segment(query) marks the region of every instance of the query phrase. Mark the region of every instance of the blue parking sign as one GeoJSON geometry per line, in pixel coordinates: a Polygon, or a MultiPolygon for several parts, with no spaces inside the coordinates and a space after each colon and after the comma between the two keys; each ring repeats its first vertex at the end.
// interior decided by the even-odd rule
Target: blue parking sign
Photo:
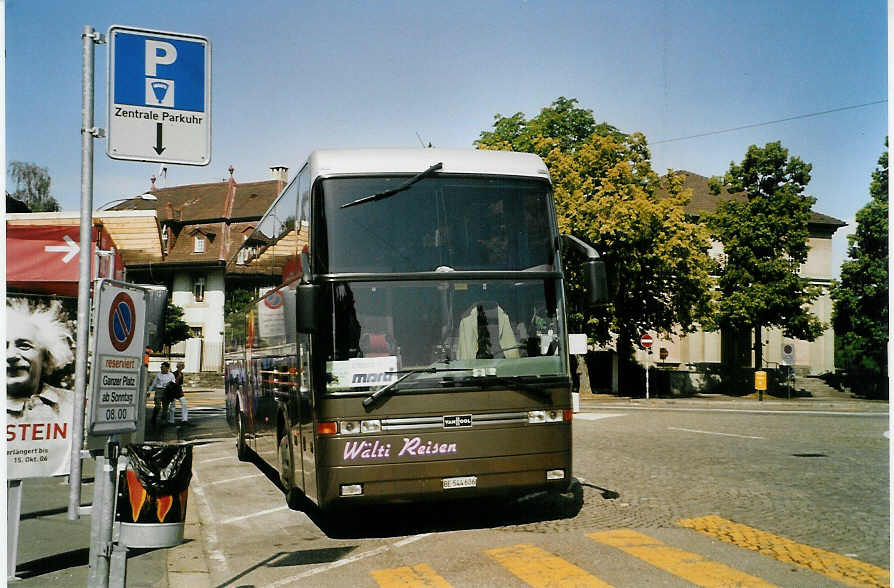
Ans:
{"type": "Polygon", "coordinates": [[[203,112],[205,108],[204,93],[205,42],[120,33],[116,37],[114,102],[121,104],[161,107],[203,112]]]}
{"type": "Polygon", "coordinates": [[[109,29],[109,97],[107,153],[111,158],[196,165],[205,165],[210,162],[210,43],[207,38],[193,35],[114,26],[109,29]]]}

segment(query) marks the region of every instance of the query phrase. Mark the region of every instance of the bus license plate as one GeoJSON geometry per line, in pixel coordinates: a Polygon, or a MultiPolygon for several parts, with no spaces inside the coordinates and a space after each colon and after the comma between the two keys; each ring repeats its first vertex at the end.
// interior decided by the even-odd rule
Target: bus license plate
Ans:
{"type": "Polygon", "coordinates": [[[471,487],[477,487],[477,476],[463,476],[461,477],[446,478],[442,479],[443,485],[443,489],[447,489],[471,487]]]}

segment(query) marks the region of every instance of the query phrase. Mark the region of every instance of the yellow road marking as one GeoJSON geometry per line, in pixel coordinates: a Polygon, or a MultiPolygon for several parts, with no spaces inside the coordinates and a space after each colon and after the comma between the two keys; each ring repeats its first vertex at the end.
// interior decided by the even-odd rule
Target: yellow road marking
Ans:
{"type": "Polygon", "coordinates": [[[407,566],[391,569],[371,571],[372,575],[381,588],[406,588],[410,587],[427,588],[450,588],[451,585],[426,564],[419,564],[412,567],[407,566]]]}
{"type": "Polygon", "coordinates": [[[890,587],[890,572],[882,568],[835,553],[810,546],[797,543],[792,540],[724,519],[718,516],[712,515],[703,517],[678,521],[678,525],[698,531],[716,539],[763,554],[783,562],[799,565],[851,586],[869,586],[890,587]]]}
{"type": "Polygon", "coordinates": [[[745,588],[768,588],[774,586],[756,577],[752,576],[719,563],[708,560],[698,555],[665,544],[644,534],[627,529],[591,533],[587,536],[599,542],[615,547],[648,563],[700,586],[711,588],[734,586],[745,588]]]}
{"type": "Polygon", "coordinates": [[[523,581],[535,588],[584,587],[611,588],[611,585],[604,582],[582,569],[559,557],[533,545],[521,544],[509,547],[493,549],[486,551],[488,555],[523,581]]]}

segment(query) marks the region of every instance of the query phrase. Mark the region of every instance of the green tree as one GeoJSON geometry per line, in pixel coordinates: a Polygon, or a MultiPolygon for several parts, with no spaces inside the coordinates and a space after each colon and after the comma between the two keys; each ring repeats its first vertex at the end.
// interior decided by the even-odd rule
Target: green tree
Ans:
{"type": "Polygon", "coordinates": [[[15,184],[16,188],[12,196],[28,205],[32,212],[51,212],[60,210],[59,202],[50,194],[51,179],[47,169],[28,162],[13,161],[8,164],[8,174],[15,184]]]}
{"type": "Polygon", "coordinates": [[[245,327],[243,316],[253,301],[254,297],[254,290],[247,288],[237,288],[227,292],[224,310],[224,318],[227,344],[238,344],[238,342],[244,342],[245,332],[245,327]]]}
{"type": "Polygon", "coordinates": [[[824,326],[807,308],[821,293],[820,288],[809,285],[799,275],[799,268],[806,262],[809,249],[808,222],[815,199],[803,192],[810,179],[811,166],[797,157],[789,157],[789,152],[778,142],[772,142],[761,148],[752,144],[740,164],[731,163],[726,176],[713,182],[716,190],[723,188],[733,194],[743,194],[744,198],[733,198],[720,203],[715,212],[706,217],[715,238],[723,244],[723,262],[718,264],[720,298],[716,306],[716,326],[736,332],[754,331],[755,368],[762,366],[761,327],[780,327],[786,336],[812,341],[823,332],[824,326]]]}
{"type": "Polygon", "coordinates": [[[164,328],[162,335],[162,341],[163,349],[169,353],[172,346],[189,338],[189,326],[182,320],[184,313],[182,308],[175,305],[169,300],[166,306],[164,328]]]}
{"type": "Polygon", "coordinates": [[[834,301],[833,323],[836,339],[836,365],[846,370],[851,390],[859,394],[877,398],[888,398],[888,311],[889,289],[888,264],[888,153],[886,140],[885,149],[878,161],[878,167],[873,171],[870,187],[870,202],[857,212],[855,233],[849,236],[848,259],[842,264],[840,281],[833,284],[831,295],[834,301]]]}
{"type": "Polygon", "coordinates": [[[561,97],[528,121],[521,112],[509,117],[495,116],[494,130],[482,132],[477,144],[478,148],[537,152],[548,166],[553,184],[559,230],[591,241],[607,264],[611,301],[605,308],[589,309],[583,304],[579,277],[572,262],[565,268],[569,275],[566,291],[569,303],[569,327],[605,344],[616,334],[619,359],[628,361],[642,332],[653,329],[663,334],[690,332],[710,312],[711,287],[708,231],[684,215],[690,194],[683,190],[681,178],[669,174],[663,182],[652,169],[646,138],[641,133],[625,134],[607,123],[596,124],[592,111],[577,107],[577,100],[561,97]]]}

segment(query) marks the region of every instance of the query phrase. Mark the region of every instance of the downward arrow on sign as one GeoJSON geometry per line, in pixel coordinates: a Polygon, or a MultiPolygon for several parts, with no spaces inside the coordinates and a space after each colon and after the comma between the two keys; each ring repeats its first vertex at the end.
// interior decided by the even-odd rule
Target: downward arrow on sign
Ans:
{"type": "Polygon", "coordinates": [[[63,238],[67,245],[60,245],[56,246],[48,245],[44,247],[45,251],[50,252],[64,252],[67,254],[62,258],[63,263],[69,263],[73,257],[79,253],[80,249],[79,245],[67,235],[63,235],[63,238]]]}
{"type": "Polygon", "coordinates": [[[163,136],[162,123],[158,122],[160,123],[156,123],[156,145],[154,149],[159,156],[166,149],[162,146],[163,142],[163,136]]]}

